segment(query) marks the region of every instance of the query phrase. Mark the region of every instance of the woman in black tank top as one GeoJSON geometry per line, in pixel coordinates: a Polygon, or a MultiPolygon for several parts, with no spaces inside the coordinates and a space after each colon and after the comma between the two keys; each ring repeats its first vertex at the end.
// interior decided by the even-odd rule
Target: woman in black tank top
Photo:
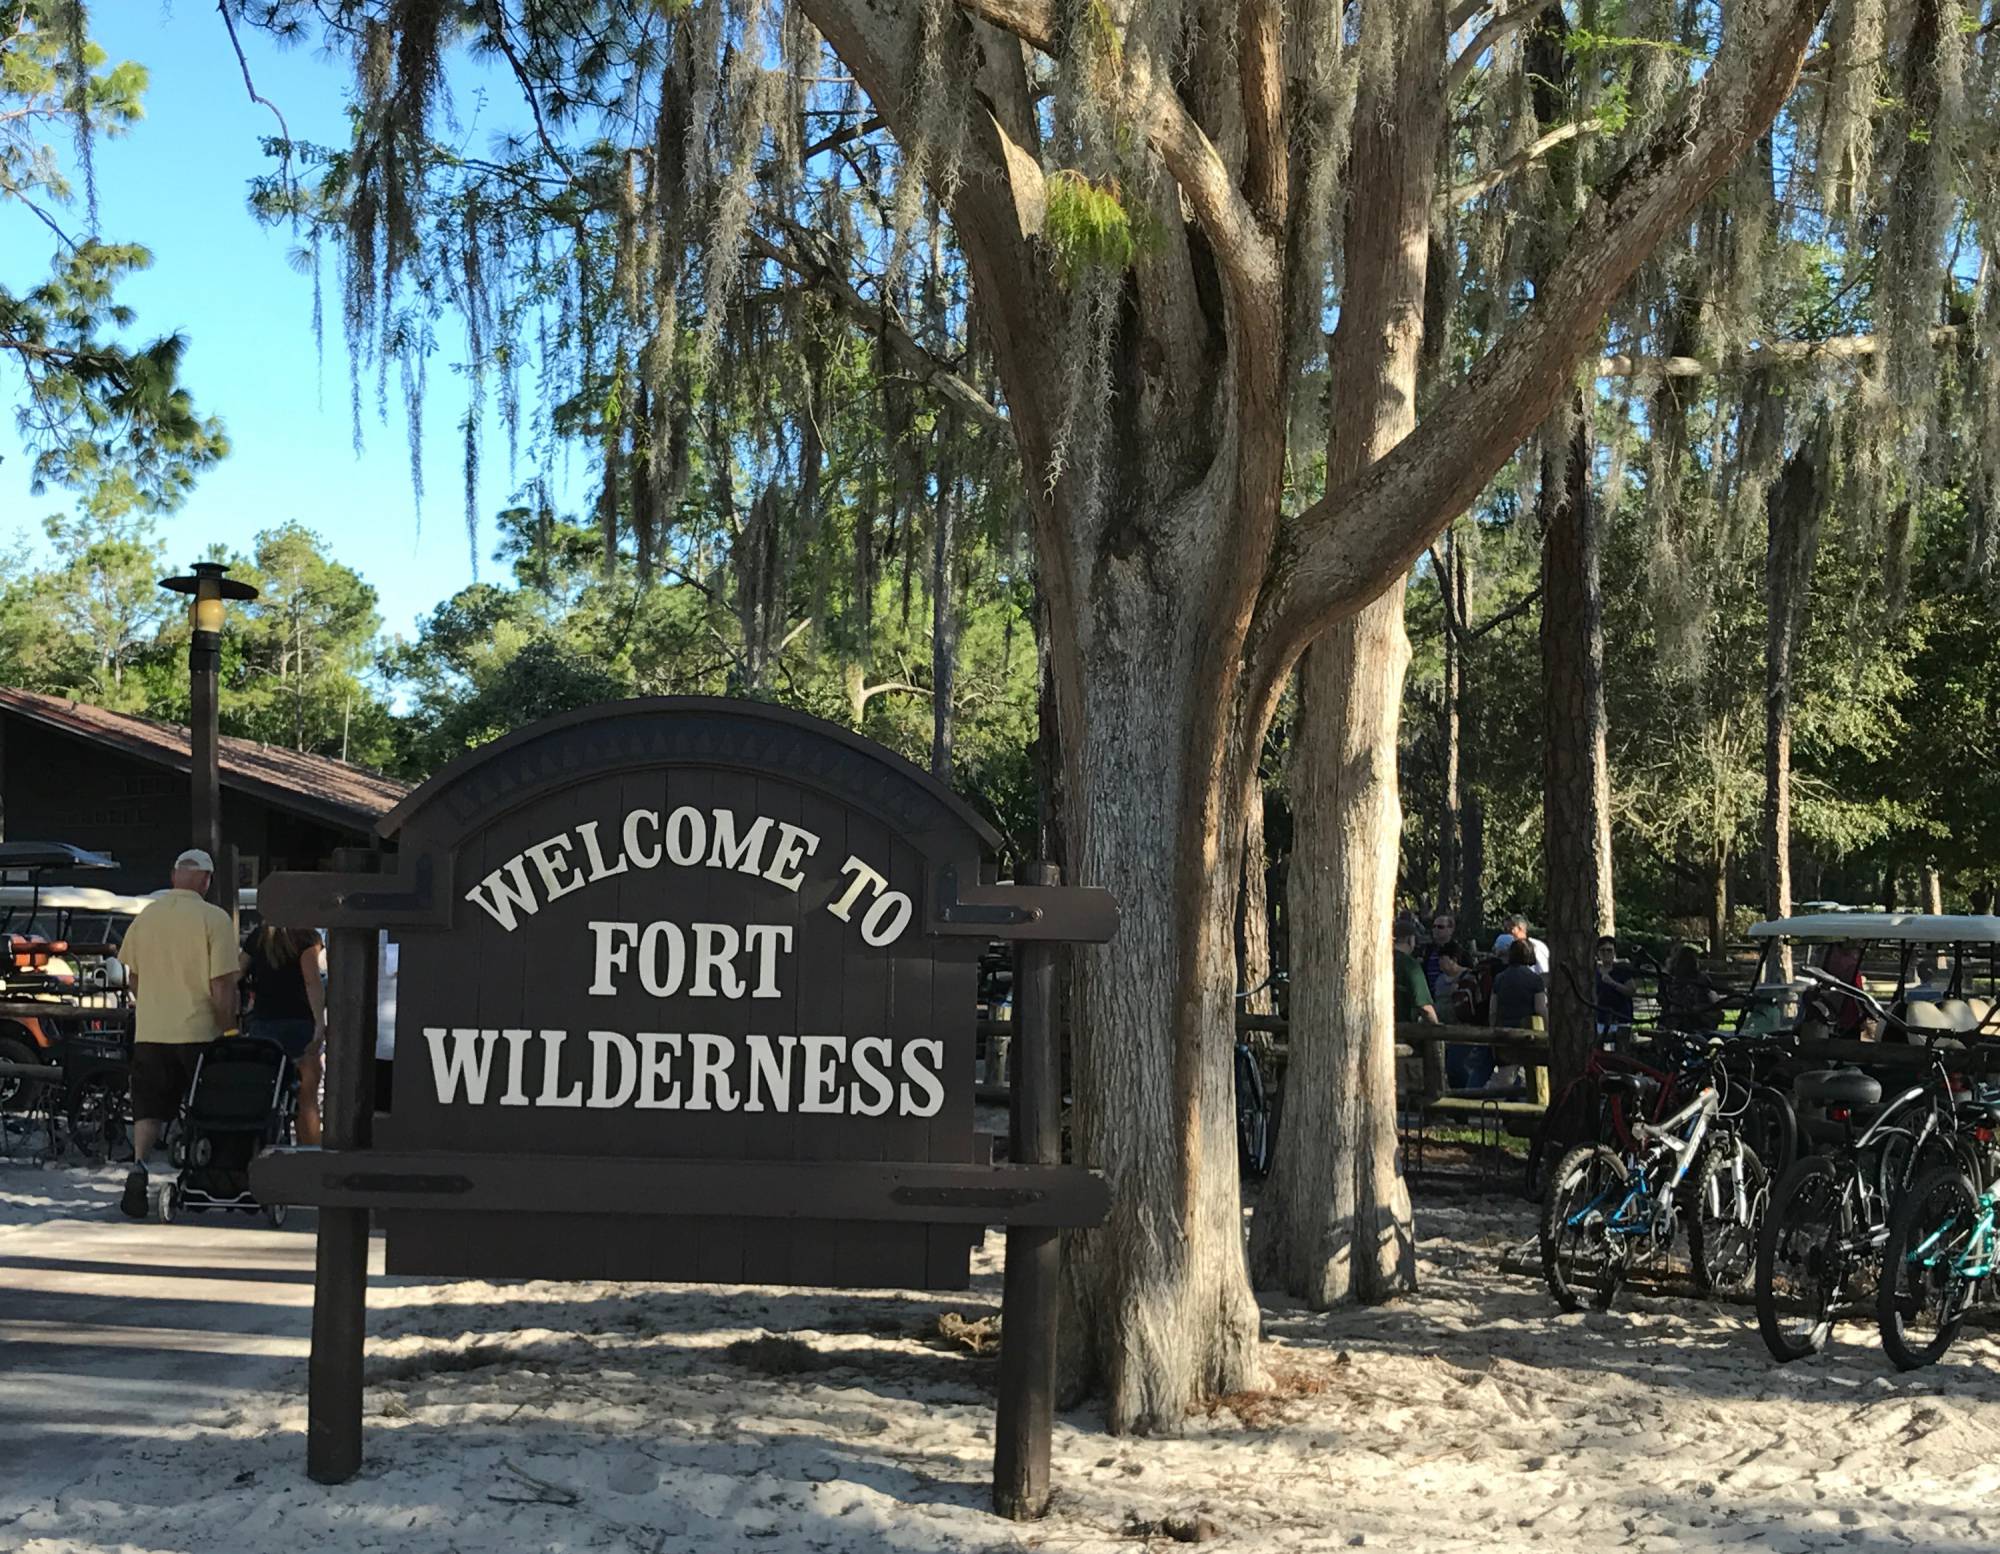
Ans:
{"type": "Polygon", "coordinates": [[[320,938],[312,929],[282,929],[267,923],[252,932],[244,941],[242,987],[252,999],[246,1034],[276,1041],[299,1068],[300,1086],[298,1133],[300,1143],[318,1144],[320,1135],[318,1100],[324,1027],[324,993],[320,970],[320,938]]]}

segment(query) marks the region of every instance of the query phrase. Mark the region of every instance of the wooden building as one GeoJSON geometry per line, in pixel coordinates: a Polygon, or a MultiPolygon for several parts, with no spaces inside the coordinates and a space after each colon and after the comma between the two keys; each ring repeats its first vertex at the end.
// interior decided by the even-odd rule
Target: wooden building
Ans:
{"type": "MultiPolygon", "coordinates": [[[[115,875],[94,874],[90,885],[139,895],[165,887],[173,858],[191,842],[190,741],[188,729],[34,692],[0,687],[0,840],[63,841],[110,854],[121,864],[115,875]]],[[[239,885],[254,885],[263,875],[282,869],[319,867],[335,847],[367,843],[377,821],[403,799],[407,785],[341,761],[225,736],[220,741],[223,843],[239,853],[239,885]]]]}

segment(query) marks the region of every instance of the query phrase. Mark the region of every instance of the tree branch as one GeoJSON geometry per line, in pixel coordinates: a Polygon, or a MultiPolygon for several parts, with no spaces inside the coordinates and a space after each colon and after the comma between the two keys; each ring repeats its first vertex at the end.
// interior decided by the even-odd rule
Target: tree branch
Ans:
{"type": "Polygon", "coordinates": [[[893,681],[871,686],[864,686],[855,699],[856,708],[864,707],[866,702],[879,694],[892,693],[906,693],[924,696],[933,694],[929,688],[901,681],[893,681]]]}
{"type": "Polygon", "coordinates": [[[1530,165],[1555,147],[1601,128],[1596,122],[1580,120],[1558,126],[1542,135],[1529,145],[1466,183],[1453,187],[1448,194],[1449,203],[1454,207],[1481,197],[1530,165]]]}
{"type": "MultiPolygon", "coordinates": [[[[877,332],[902,364],[964,414],[990,429],[1007,431],[1010,419],[946,362],[922,346],[888,306],[869,301],[846,276],[824,258],[779,245],[753,230],[748,236],[749,247],[760,257],[775,263],[831,298],[853,317],[877,332]]],[[[789,229],[794,245],[799,245],[805,234],[789,229]]]]}
{"type": "MultiPolygon", "coordinates": [[[[1621,378],[1660,379],[1714,376],[1729,373],[1774,370],[1813,361],[1863,358],[1877,354],[1883,346],[1880,335],[1866,334],[1815,341],[1778,341],[1758,343],[1731,355],[1703,357],[1683,356],[1649,357],[1618,353],[1601,356],[1595,373],[1600,379],[1621,378]]],[[[1955,342],[1962,333],[1958,326],[1942,325],[1929,331],[1933,346],[1955,342]]]]}
{"type": "Polygon", "coordinates": [[[1264,222],[1281,229],[1286,217],[1290,179],[1285,114],[1285,98],[1281,60],[1282,34],[1280,7],[1273,0],[1239,0],[1238,64],[1246,137],[1243,188],[1251,207],[1264,222]]]}
{"type": "MultiPolygon", "coordinates": [[[[1184,193],[1240,299],[1278,282],[1277,253],[1268,231],[1234,183],[1218,151],[1168,81],[1155,74],[1144,60],[1129,60],[1128,69],[1137,100],[1134,106],[1151,143],[1184,193]]],[[[1052,0],[956,0],[963,9],[1052,55],[1058,46],[1058,16],[1052,0]]]]}
{"type": "Polygon", "coordinates": [[[1249,652],[1257,697],[1267,698],[1312,637],[1406,571],[1438,530],[1467,508],[1496,470],[1552,411],[1602,327],[1606,312],[1637,268],[1765,132],[1797,81],[1799,66],[1828,0],[1770,0],[1759,25],[1745,32],[1682,97],[1683,108],[1649,136],[1578,220],[1563,254],[1520,319],[1394,450],[1360,474],[1329,489],[1291,528],[1267,582],[1249,652]]]}
{"type": "Polygon", "coordinates": [[[1480,58],[1494,49],[1539,14],[1544,6],[1536,0],[1525,0],[1511,9],[1493,15],[1452,62],[1446,75],[1446,96],[1454,98],[1469,79],[1480,58]]]}
{"type": "Polygon", "coordinates": [[[293,183],[291,173],[291,151],[292,139],[285,117],[275,103],[261,95],[256,88],[229,6],[229,0],[217,0],[217,9],[223,20],[239,64],[248,96],[253,103],[264,105],[279,122],[284,149],[281,160],[281,178],[288,191],[293,183]]]}
{"type": "Polygon", "coordinates": [[[1523,615],[1540,600],[1543,591],[1539,585],[1477,627],[1470,627],[1458,618],[1450,588],[1445,581],[1449,574],[1434,546],[1427,549],[1426,553],[1440,582],[1440,597],[1445,626],[1455,643],[1462,645],[1480,640],[1501,626],[1523,615]]]}
{"type": "Polygon", "coordinates": [[[885,121],[878,115],[869,117],[857,123],[840,129],[805,147],[801,154],[801,162],[810,163],[815,157],[848,144],[885,127],[885,121]]]}
{"type": "MultiPolygon", "coordinates": [[[[1055,416],[1048,392],[1037,392],[1036,325],[1054,305],[1049,267],[1029,240],[1039,224],[1024,219],[1021,167],[1037,169],[1033,152],[1035,121],[1021,48],[1014,38],[974,21],[975,89],[983,108],[971,112],[961,180],[949,194],[949,206],[974,279],[1002,381],[1010,385],[1007,415],[1027,469],[1044,467],[1051,451],[1055,416]]],[[[916,6],[896,10],[864,0],[800,0],[801,8],[867,94],[876,112],[907,145],[916,111],[907,96],[907,83],[916,76],[916,6]]]]}
{"type": "Polygon", "coordinates": [[[555,144],[548,129],[540,102],[527,70],[508,35],[504,10],[498,0],[489,0],[485,7],[494,42],[510,66],[533,118],[539,139],[545,152],[574,182],[575,174],[569,162],[555,144]]]}

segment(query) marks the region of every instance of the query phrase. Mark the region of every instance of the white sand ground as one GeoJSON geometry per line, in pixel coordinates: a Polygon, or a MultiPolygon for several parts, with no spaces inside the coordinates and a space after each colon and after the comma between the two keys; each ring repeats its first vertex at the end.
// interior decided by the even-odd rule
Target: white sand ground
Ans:
{"type": "MultiPolygon", "coordinates": [[[[355,1482],[327,1490],[304,1479],[304,1307],[267,1313],[295,1337],[219,1395],[165,1382],[153,1396],[129,1365],[116,1373],[122,1424],[76,1433],[72,1452],[0,1449],[0,1549],[36,1554],[117,1551],[625,1551],[1100,1550],[1166,1547],[1203,1517],[1216,1549],[1563,1550],[1983,1550],[2000,1531],[2000,1381],[1992,1340],[1975,1333],[1935,1372],[1896,1376],[1864,1330],[1846,1329],[1835,1354],[1802,1366],[1774,1368],[1737,1309],[1627,1295],[1612,1314],[1558,1317],[1539,1285],[1498,1271],[1498,1249],[1530,1228],[1525,1205],[1493,1198],[1422,1205],[1422,1293],[1385,1308],[1324,1317],[1267,1307],[1268,1356],[1277,1391],[1197,1418],[1175,1439],[1112,1438],[1088,1407],[1059,1418],[1054,1446],[1057,1502],[1045,1522],[1017,1527],[985,1511],[992,1428],[991,1361],[938,1344],[937,1316],[997,1311],[1001,1239],[989,1236],[972,1292],[956,1297],[749,1288],[380,1282],[372,1289],[367,1466],[355,1482]],[[771,1377],[732,1361],[727,1345],[766,1332],[796,1334],[826,1367],[771,1377]]],[[[33,1249],[49,1236],[92,1247],[100,1269],[138,1232],[109,1210],[115,1177],[0,1167],[0,1300],[10,1267],[44,1299],[57,1273],[33,1249]]],[[[0,1353],[20,1356],[35,1337],[0,1308],[0,1353]]],[[[216,1375],[254,1363],[215,1344],[216,1375]]],[[[215,1326],[241,1325],[242,1311],[218,1299],[215,1326]]]]}

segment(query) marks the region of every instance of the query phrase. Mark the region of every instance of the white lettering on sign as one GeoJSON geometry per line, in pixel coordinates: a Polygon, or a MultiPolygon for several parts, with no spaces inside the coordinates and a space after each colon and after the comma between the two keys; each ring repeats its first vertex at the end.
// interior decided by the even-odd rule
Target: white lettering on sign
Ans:
{"type": "Polygon", "coordinates": [[[865,890],[873,900],[862,916],[861,931],[864,942],[879,948],[895,941],[909,924],[913,911],[912,899],[904,892],[888,889],[887,879],[856,856],[850,856],[841,867],[842,876],[853,874],[853,880],[844,894],[828,906],[828,910],[843,921],[850,921],[853,907],[865,890]]]}
{"type": "MultiPolygon", "coordinates": [[[[662,817],[656,809],[634,808],[617,823],[614,844],[607,823],[595,818],[533,843],[489,872],[463,895],[510,934],[548,903],[633,870],[650,871],[668,863],[679,868],[708,868],[751,875],[797,895],[806,883],[803,863],[817,854],[822,838],[802,826],[760,814],[743,821],[727,805],[702,810],[683,804],[662,817]]],[[[693,950],[692,977],[698,987],[736,979],[732,941],[712,932],[705,941],[694,923],[693,943],[660,925],[650,953],[641,939],[621,937],[626,924],[603,922],[590,925],[598,938],[594,995],[607,996],[607,972],[624,969],[632,950],[669,958],[651,962],[650,979],[664,985],[677,979],[672,973],[693,950]]],[[[838,870],[847,883],[825,909],[843,923],[856,921],[865,944],[879,948],[896,942],[915,918],[912,896],[892,888],[886,875],[852,854],[838,870]]],[[[773,926],[761,942],[747,929],[737,947],[756,949],[759,957],[754,997],[778,997],[772,977],[781,929],[773,926]]],[[[703,993],[696,996],[739,997],[740,993],[703,993]]]]}
{"type": "Polygon", "coordinates": [[[425,1026],[435,1098],[443,1105],[754,1112],[915,1117],[935,1117],[943,1107],[944,1043],[936,1039],[752,1034],[740,1038],[709,1033],[588,1031],[588,1062],[566,1031],[425,1026]],[[494,1095],[494,1057],[505,1044],[505,1091],[494,1095]]]}
{"type": "Polygon", "coordinates": [[[685,928],[669,920],[649,923],[592,920],[587,926],[593,938],[591,996],[610,997],[619,994],[621,979],[635,971],[646,994],[658,999],[681,995],[734,1000],[743,998],[774,999],[783,996],[777,980],[780,954],[792,953],[795,928],[784,924],[750,924],[740,929],[730,924],[694,923],[685,928]]]}

